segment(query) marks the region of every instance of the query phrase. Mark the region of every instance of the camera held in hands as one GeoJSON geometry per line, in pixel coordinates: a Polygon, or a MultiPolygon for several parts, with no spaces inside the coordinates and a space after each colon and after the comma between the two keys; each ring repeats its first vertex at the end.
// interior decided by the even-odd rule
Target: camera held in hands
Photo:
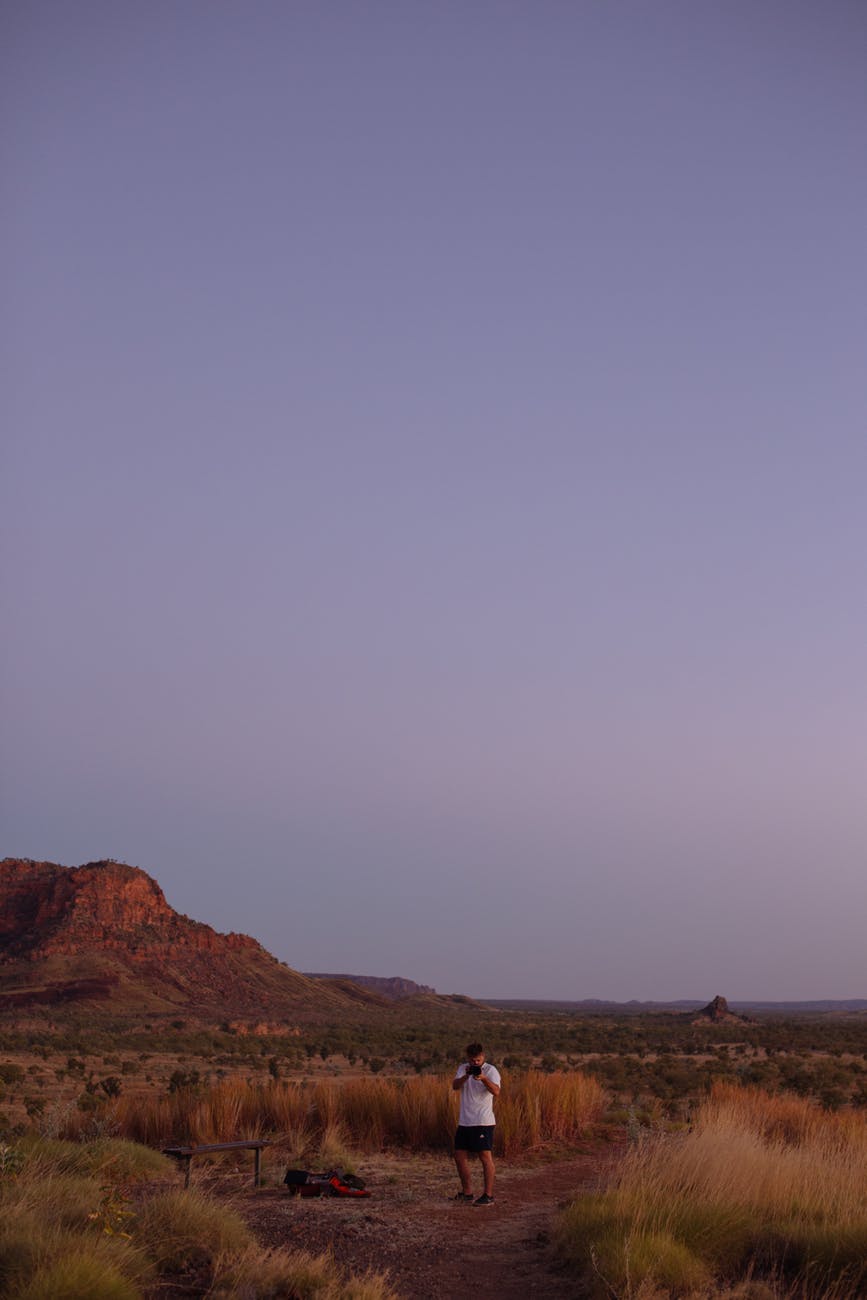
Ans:
{"type": "Polygon", "coordinates": [[[481,1076],[482,1072],[482,1067],[481,1065],[469,1063],[466,1070],[467,1075],[477,1078],[481,1076]]]}

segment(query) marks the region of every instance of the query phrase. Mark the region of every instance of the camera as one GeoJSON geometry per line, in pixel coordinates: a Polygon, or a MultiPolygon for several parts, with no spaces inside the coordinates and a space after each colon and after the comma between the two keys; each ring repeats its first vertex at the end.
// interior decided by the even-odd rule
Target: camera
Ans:
{"type": "Polygon", "coordinates": [[[475,1064],[468,1064],[466,1071],[467,1075],[477,1078],[482,1074],[482,1066],[475,1064]]]}

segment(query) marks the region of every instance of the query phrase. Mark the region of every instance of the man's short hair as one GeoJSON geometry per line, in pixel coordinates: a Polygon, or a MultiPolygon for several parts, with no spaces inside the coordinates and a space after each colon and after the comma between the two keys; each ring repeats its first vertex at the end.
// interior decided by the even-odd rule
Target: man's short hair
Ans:
{"type": "Polygon", "coordinates": [[[468,1058],[478,1055],[484,1054],[484,1049],[482,1044],[477,1042],[469,1043],[465,1050],[468,1058]]]}

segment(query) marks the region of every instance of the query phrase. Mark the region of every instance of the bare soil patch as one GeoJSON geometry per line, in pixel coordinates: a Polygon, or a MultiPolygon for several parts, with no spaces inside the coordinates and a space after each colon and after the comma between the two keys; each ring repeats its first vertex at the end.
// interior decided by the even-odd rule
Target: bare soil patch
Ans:
{"type": "Polygon", "coordinates": [[[576,1296],[576,1282],[559,1270],[551,1245],[551,1227],[557,1211],[580,1193],[593,1188],[615,1160],[619,1149],[606,1141],[544,1161],[498,1161],[494,1207],[479,1208],[452,1201],[459,1186],[450,1157],[376,1156],[358,1167],[373,1195],[365,1199],[304,1199],[289,1196],[283,1188],[266,1188],[240,1195],[236,1204],[264,1245],[332,1252],[336,1260],[354,1272],[370,1269],[387,1273],[400,1295],[445,1300],[479,1288],[498,1297],[515,1298],[544,1294],[552,1300],[576,1296]]]}

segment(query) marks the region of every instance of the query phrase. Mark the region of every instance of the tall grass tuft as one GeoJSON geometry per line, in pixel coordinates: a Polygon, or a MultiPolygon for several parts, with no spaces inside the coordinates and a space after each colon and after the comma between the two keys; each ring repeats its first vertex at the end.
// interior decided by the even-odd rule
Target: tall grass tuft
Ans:
{"type": "Polygon", "coordinates": [[[15,1292],[15,1300],[89,1300],[141,1300],[142,1293],[137,1285],[128,1278],[98,1251],[84,1246],[75,1255],[63,1257],[38,1269],[23,1288],[15,1292]]]}
{"type": "Polygon", "coordinates": [[[497,1107],[497,1146],[502,1154],[516,1155],[544,1144],[567,1144],[584,1136],[600,1118],[605,1106],[605,1091],[595,1078],[578,1073],[545,1074],[539,1071],[529,1071],[515,1077],[514,1085],[510,1082],[501,1094],[497,1107]]]}
{"type": "Polygon", "coordinates": [[[292,1297],[296,1300],[399,1300],[383,1275],[371,1272],[352,1277],[346,1275],[329,1254],[315,1256],[305,1251],[290,1251],[280,1248],[265,1251],[256,1245],[241,1253],[222,1257],[216,1261],[213,1282],[208,1294],[215,1300],[235,1300],[240,1296],[253,1300],[271,1300],[275,1297],[292,1297]]]}
{"type": "MultiPolygon", "coordinates": [[[[328,1136],[340,1133],[342,1141],[360,1151],[376,1151],[387,1147],[437,1151],[447,1149],[457,1120],[458,1098],[451,1088],[451,1076],[403,1078],[369,1078],[308,1084],[277,1080],[253,1084],[231,1080],[201,1092],[182,1090],[164,1097],[119,1099],[112,1116],[118,1131],[128,1138],[155,1146],[172,1142],[218,1142],[243,1137],[277,1137],[294,1152],[317,1149],[328,1136]]],[[[507,1076],[497,1105],[497,1141],[500,1152],[516,1155],[545,1143],[567,1143],[581,1137],[602,1116],[606,1094],[596,1079],[577,1073],[551,1075],[531,1071],[507,1076]]]]}
{"type": "Polygon", "coordinates": [[[188,1269],[211,1269],[220,1254],[241,1252],[251,1244],[251,1234],[243,1220],[232,1210],[192,1190],[163,1193],[146,1202],[136,1222],[136,1238],[155,1262],[160,1272],[176,1272],[188,1269]]]}
{"type": "Polygon", "coordinates": [[[788,1279],[803,1296],[858,1295],[867,1284],[867,1117],[855,1114],[827,1114],[803,1100],[719,1084],[698,1113],[690,1133],[647,1139],[626,1156],[606,1190],[575,1202],[560,1218],[556,1237],[561,1253],[600,1295],[642,1284],[663,1286],[674,1296],[703,1285],[702,1277],[730,1282],[751,1272],[788,1279]]]}
{"type": "Polygon", "coordinates": [[[88,1142],[79,1142],[37,1137],[21,1139],[20,1150],[25,1168],[39,1169],[41,1178],[51,1174],[65,1175],[69,1174],[127,1183],[169,1176],[174,1172],[174,1164],[169,1158],[150,1148],[136,1142],[115,1138],[103,1138],[88,1142]]]}
{"type": "MultiPolygon", "coordinates": [[[[31,1297],[82,1296],[132,1292],[137,1295],[152,1273],[151,1263],[136,1244],[119,1236],[108,1236],[89,1215],[77,1215],[74,1222],[58,1223],[50,1217],[59,1200],[54,1187],[50,1201],[39,1201],[39,1187],[24,1195],[8,1196],[5,1185],[0,1191],[0,1295],[14,1297],[25,1294],[31,1297]],[[93,1280],[91,1289],[74,1290],[84,1275],[93,1280]],[[79,1261],[84,1261],[81,1274],[78,1270],[79,1261]],[[118,1277],[126,1281],[122,1289],[118,1277]]],[[[98,1210],[101,1193],[100,1184],[93,1182],[90,1200],[91,1211],[98,1210]]]]}

